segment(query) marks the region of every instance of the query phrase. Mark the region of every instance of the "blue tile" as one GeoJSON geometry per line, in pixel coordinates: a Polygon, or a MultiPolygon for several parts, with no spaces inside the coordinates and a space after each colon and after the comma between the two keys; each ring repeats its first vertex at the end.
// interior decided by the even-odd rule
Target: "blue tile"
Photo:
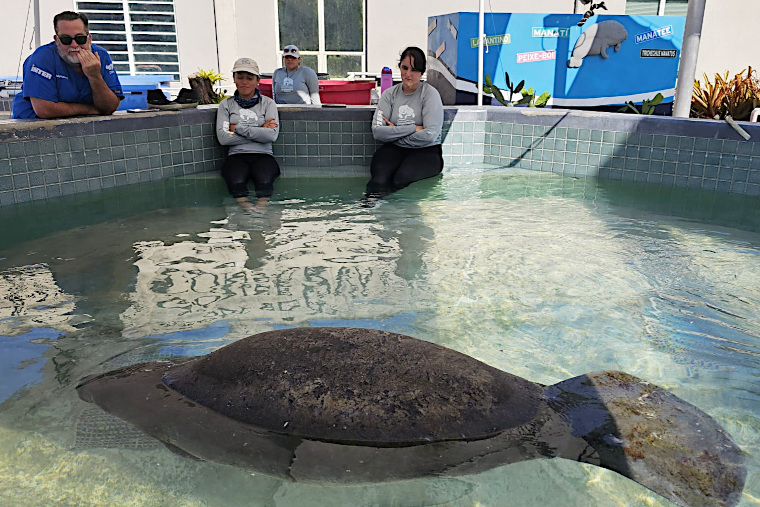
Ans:
{"type": "Polygon", "coordinates": [[[45,189],[46,197],[50,198],[57,197],[61,195],[61,189],[60,185],[56,184],[52,184],[50,185],[46,185],[45,189]]]}
{"type": "Polygon", "coordinates": [[[13,180],[11,176],[0,176],[0,192],[13,190],[13,180]]]}
{"type": "Polygon", "coordinates": [[[94,164],[99,162],[99,154],[97,150],[89,150],[84,152],[84,163],[87,164],[94,164]]]}
{"type": "Polygon", "coordinates": [[[45,175],[44,171],[36,171],[34,172],[30,172],[28,175],[29,182],[29,186],[35,187],[39,186],[43,186],[45,183],[45,175]]]}
{"type": "Polygon", "coordinates": [[[72,181],[73,179],[73,168],[68,167],[70,168],[61,168],[58,170],[59,176],[61,182],[65,182],[72,181]]]}
{"type": "Polygon", "coordinates": [[[8,148],[9,158],[17,158],[26,156],[25,149],[25,143],[21,142],[12,142],[8,144],[8,148]]]}
{"type": "Polygon", "coordinates": [[[28,189],[23,189],[14,191],[14,196],[17,203],[31,202],[31,191],[28,189]]]}
{"type": "Polygon", "coordinates": [[[732,175],[732,180],[736,182],[747,182],[748,178],[749,171],[746,169],[734,169],[732,175]]]}
{"type": "Polygon", "coordinates": [[[68,138],[59,138],[54,140],[55,150],[56,153],[65,153],[71,151],[68,138]]]}
{"type": "Polygon", "coordinates": [[[704,177],[706,178],[717,179],[718,177],[718,166],[711,165],[708,165],[704,166],[704,177]]]}
{"type": "Polygon", "coordinates": [[[689,137],[681,137],[680,139],[679,146],[678,146],[680,150],[688,150],[690,151],[694,149],[695,142],[695,138],[689,137]]]}
{"type": "Polygon", "coordinates": [[[70,138],[69,141],[70,149],[72,152],[84,150],[85,146],[84,145],[84,139],[81,137],[78,137],[74,138],[70,138]]]}
{"type": "Polygon", "coordinates": [[[32,171],[41,170],[43,166],[42,164],[42,160],[40,156],[26,156],[27,170],[32,171]]]}
{"type": "Polygon", "coordinates": [[[27,155],[25,156],[40,155],[40,147],[38,141],[28,141],[23,143],[24,145],[24,151],[27,155]]]}
{"type": "MultiPolygon", "coordinates": [[[[81,165],[85,163],[85,152],[81,151],[79,152],[72,152],[71,157],[71,166],[77,165],[81,165]]],[[[43,157],[43,167],[52,167],[45,163],[45,157],[43,157]]]]}
{"type": "Polygon", "coordinates": [[[16,174],[12,176],[13,180],[13,186],[16,190],[30,187],[29,182],[28,174],[16,174]]]}
{"type": "Polygon", "coordinates": [[[28,169],[27,170],[26,159],[24,158],[11,158],[10,161],[10,165],[11,173],[15,174],[26,173],[28,169]]]}
{"type": "MultiPolygon", "coordinates": [[[[72,177],[74,182],[75,181],[86,179],[87,175],[87,166],[78,166],[73,168],[72,177]]],[[[64,181],[63,178],[62,181],[64,181]]]]}
{"type": "Polygon", "coordinates": [[[60,183],[59,174],[59,169],[49,169],[44,171],[44,182],[46,185],[49,184],[60,183]]]}
{"type": "Polygon", "coordinates": [[[724,140],[723,145],[723,150],[722,148],[723,153],[727,154],[732,155],[736,154],[738,148],[739,142],[734,140],[724,140]]]}
{"type": "Polygon", "coordinates": [[[89,178],[99,178],[101,174],[100,173],[100,165],[99,163],[97,164],[93,164],[85,166],[86,168],[86,177],[89,178]]]}
{"type": "Polygon", "coordinates": [[[707,151],[721,153],[723,150],[723,140],[719,139],[710,139],[708,142],[708,147],[707,151]]]}
{"type": "Polygon", "coordinates": [[[87,150],[93,150],[97,149],[97,137],[95,136],[84,136],[84,149],[87,150]]]}
{"type": "Polygon", "coordinates": [[[39,148],[40,154],[44,155],[45,154],[51,154],[55,153],[55,143],[51,142],[43,142],[39,144],[39,148]]]}

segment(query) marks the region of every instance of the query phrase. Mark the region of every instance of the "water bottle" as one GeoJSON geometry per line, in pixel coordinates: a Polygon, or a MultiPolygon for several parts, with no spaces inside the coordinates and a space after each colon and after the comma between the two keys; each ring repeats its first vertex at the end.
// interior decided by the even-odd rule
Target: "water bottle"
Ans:
{"type": "Polygon", "coordinates": [[[393,85],[392,70],[388,67],[384,67],[381,72],[381,94],[387,89],[393,85]]]}

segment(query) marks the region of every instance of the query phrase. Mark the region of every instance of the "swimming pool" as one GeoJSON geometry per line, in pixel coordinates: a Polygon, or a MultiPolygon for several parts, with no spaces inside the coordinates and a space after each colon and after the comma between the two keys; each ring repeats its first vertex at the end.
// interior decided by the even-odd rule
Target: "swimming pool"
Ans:
{"type": "Polygon", "coordinates": [[[348,325],[386,329],[438,343],[535,382],[551,384],[579,374],[606,369],[623,370],[663,386],[717,418],[748,454],[748,479],[741,505],[755,505],[760,494],[758,483],[760,335],[760,202],[754,198],[481,166],[449,170],[443,179],[414,185],[370,209],[359,204],[365,179],[286,178],[277,182],[277,198],[263,217],[241,215],[215,174],[180,178],[14,207],[12,219],[0,225],[0,353],[0,500],[3,504],[184,505],[670,505],[665,499],[611,472],[565,460],[538,460],[509,465],[479,475],[366,486],[294,484],[176,455],[77,399],[73,388],[83,375],[158,357],[203,354],[249,334],[284,326],[348,325]]]}

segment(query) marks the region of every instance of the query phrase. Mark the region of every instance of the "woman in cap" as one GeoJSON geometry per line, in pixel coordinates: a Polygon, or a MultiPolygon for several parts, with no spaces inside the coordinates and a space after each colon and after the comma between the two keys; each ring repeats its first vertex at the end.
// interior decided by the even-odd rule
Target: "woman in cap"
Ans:
{"type": "Polygon", "coordinates": [[[229,147],[228,156],[222,168],[222,173],[230,193],[245,210],[252,211],[261,211],[273,193],[273,183],[280,173],[279,165],[273,156],[272,143],[277,139],[279,131],[279,122],[277,109],[273,100],[261,94],[259,90],[260,74],[257,63],[251,58],[241,58],[236,61],[232,70],[236,89],[234,96],[224,99],[219,105],[216,124],[217,138],[221,144],[229,147]],[[249,180],[253,181],[257,200],[255,205],[249,201],[247,184],[249,180]]]}
{"type": "Polygon", "coordinates": [[[442,102],[438,91],[432,86],[420,80],[426,69],[426,59],[423,51],[417,47],[407,47],[401,54],[399,65],[402,81],[382,94],[373,119],[372,130],[374,139],[383,143],[376,151],[371,161],[371,178],[366,188],[367,198],[377,198],[405,187],[416,181],[436,176],[442,172],[443,164],[441,141],[441,132],[444,114],[442,102]]]}
{"type": "Polygon", "coordinates": [[[304,104],[321,105],[318,80],[317,74],[311,68],[300,65],[301,61],[299,49],[294,45],[287,45],[283,50],[282,58],[284,67],[274,70],[272,88],[274,101],[279,104],[304,104]]]}

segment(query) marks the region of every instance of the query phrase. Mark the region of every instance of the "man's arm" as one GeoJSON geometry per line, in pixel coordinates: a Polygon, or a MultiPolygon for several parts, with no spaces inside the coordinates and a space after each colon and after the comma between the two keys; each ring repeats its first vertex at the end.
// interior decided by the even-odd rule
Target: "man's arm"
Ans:
{"type": "MultiPolygon", "coordinates": [[[[35,97],[30,97],[32,107],[39,118],[58,118],[83,115],[97,115],[102,113],[93,105],[76,103],[58,102],[54,102],[35,97]]],[[[116,96],[111,92],[112,95],[116,96]]]]}

